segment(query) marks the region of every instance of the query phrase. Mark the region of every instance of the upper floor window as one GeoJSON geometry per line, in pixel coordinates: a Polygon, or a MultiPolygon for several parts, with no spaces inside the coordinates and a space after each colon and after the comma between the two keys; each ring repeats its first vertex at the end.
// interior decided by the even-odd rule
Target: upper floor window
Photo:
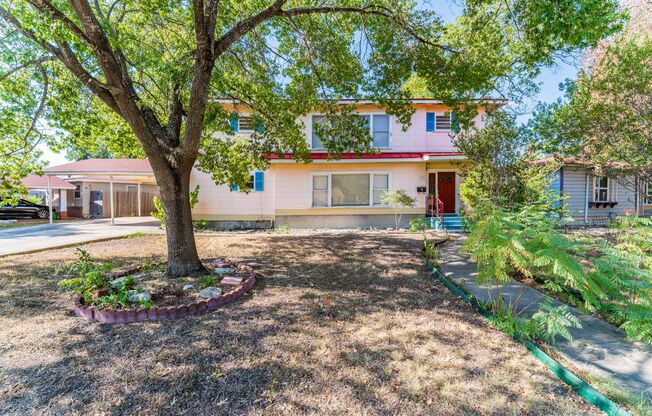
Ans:
{"type": "Polygon", "coordinates": [[[594,202],[609,202],[609,180],[606,176],[594,177],[594,202]]]}
{"type": "Polygon", "coordinates": [[[257,122],[251,114],[241,114],[233,113],[230,118],[230,126],[234,133],[251,133],[255,131],[259,132],[263,132],[263,124],[259,121],[257,122]]]}
{"type": "MultiPolygon", "coordinates": [[[[390,124],[389,115],[383,114],[375,114],[371,115],[357,115],[363,118],[365,125],[369,128],[373,141],[372,146],[378,148],[390,148],[390,124]]],[[[317,136],[316,130],[314,126],[320,123],[324,123],[326,119],[324,115],[312,115],[312,130],[311,145],[312,149],[324,149],[324,146],[317,136]]]]}
{"type": "Polygon", "coordinates": [[[448,113],[444,113],[426,112],[426,132],[449,131],[457,131],[457,128],[455,126],[455,117],[453,112],[448,113]]]}
{"type": "Polygon", "coordinates": [[[254,122],[253,117],[252,117],[248,115],[240,115],[238,118],[238,131],[241,132],[253,132],[254,130],[254,122]]]}

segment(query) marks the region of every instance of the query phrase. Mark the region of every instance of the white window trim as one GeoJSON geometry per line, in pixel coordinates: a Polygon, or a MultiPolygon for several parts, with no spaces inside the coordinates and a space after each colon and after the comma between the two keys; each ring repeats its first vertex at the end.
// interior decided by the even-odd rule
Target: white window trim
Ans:
{"type": "Polygon", "coordinates": [[[380,204],[374,205],[373,200],[374,183],[373,182],[373,175],[388,175],[388,187],[387,191],[391,191],[393,189],[392,184],[392,171],[325,171],[323,172],[310,172],[309,179],[309,194],[308,207],[312,209],[322,209],[326,208],[330,209],[351,208],[359,208],[363,209],[372,208],[384,208],[390,206],[387,204],[380,204]],[[369,205],[362,205],[332,206],[332,174],[338,175],[343,174],[370,174],[369,197],[370,200],[369,205]],[[327,206],[320,207],[318,206],[313,206],[313,180],[314,176],[328,176],[328,192],[327,206]]]}
{"type": "MultiPolygon", "coordinates": [[[[355,115],[366,116],[370,116],[369,132],[373,139],[373,121],[374,115],[383,115],[388,116],[389,128],[388,147],[378,147],[378,149],[385,150],[392,149],[392,140],[393,122],[393,117],[385,112],[364,112],[360,112],[354,113],[355,115]]],[[[320,151],[326,151],[325,148],[312,148],[313,118],[315,116],[325,116],[325,114],[319,113],[309,113],[308,116],[309,125],[307,135],[308,146],[311,150],[320,151]]]]}
{"type": "Polygon", "coordinates": [[[644,205],[652,205],[652,182],[647,182],[646,184],[645,182],[644,193],[644,205]]]}
{"type": "Polygon", "coordinates": [[[137,185],[126,185],[126,192],[130,192],[130,188],[135,188],[136,192],[138,187],[137,185]]]}
{"type": "Polygon", "coordinates": [[[83,187],[81,183],[79,184],[74,186],[76,186],[76,187],[74,191],[73,192],[73,199],[82,199],[83,195],[83,187]],[[79,196],[77,196],[77,187],[78,185],[79,189],[79,196]]]}
{"type": "Polygon", "coordinates": [[[434,125],[434,132],[451,132],[452,130],[452,111],[450,111],[449,113],[448,111],[449,121],[449,129],[438,129],[437,124],[437,117],[440,116],[445,116],[447,112],[434,112],[435,116],[434,125]]]}
{"type": "Polygon", "coordinates": [[[261,192],[261,190],[256,190],[255,187],[255,173],[258,172],[263,172],[263,175],[265,171],[253,171],[249,173],[252,179],[253,186],[246,191],[240,188],[239,188],[230,192],[238,192],[243,194],[260,193],[264,192],[264,188],[261,192]]]}
{"type": "Polygon", "coordinates": [[[249,129],[243,129],[240,124],[241,122],[242,117],[251,118],[253,118],[252,117],[251,113],[241,113],[243,114],[238,114],[238,119],[237,117],[238,123],[238,133],[243,133],[247,134],[255,132],[255,128],[249,129]]]}
{"type": "MultiPolygon", "coordinates": [[[[597,187],[596,189],[597,180],[598,178],[602,178],[604,176],[594,176],[593,179],[593,196],[594,202],[602,203],[607,202],[611,202],[610,199],[611,194],[610,189],[611,181],[607,176],[607,184],[606,188],[607,192],[606,200],[602,201],[603,200],[597,200],[596,197],[596,193],[597,187]]],[[[602,187],[601,187],[598,189],[606,189],[602,187]]]]}

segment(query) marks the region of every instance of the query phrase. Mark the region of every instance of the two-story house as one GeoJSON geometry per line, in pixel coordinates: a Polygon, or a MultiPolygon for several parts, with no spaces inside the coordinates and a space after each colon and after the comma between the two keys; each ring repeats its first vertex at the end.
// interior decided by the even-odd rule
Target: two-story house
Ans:
{"type": "MultiPolygon", "coordinates": [[[[298,228],[312,228],[389,227],[394,225],[394,208],[381,202],[384,191],[403,189],[416,200],[415,206],[404,210],[404,226],[414,217],[435,214],[437,210],[432,201],[439,201],[439,213],[454,214],[460,211],[459,187],[462,180],[459,162],[465,158],[453,144],[451,111],[439,101],[432,99],[413,99],[414,112],[410,126],[404,131],[399,123],[374,102],[341,102],[356,106],[356,112],[367,119],[374,146],[379,149],[379,153],[362,155],[344,154],[340,160],[329,161],[319,138],[313,132],[313,126],[322,121],[322,115],[315,113],[306,115],[302,121],[306,127],[305,136],[311,151],[312,164],[296,163],[290,156],[273,158],[267,171],[252,173],[249,193],[214,184],[209,175],[194,170],[191,177],[191,188],[200,184],[199,202],[193,210],[193,218],[207,220],[222,228],[252,227],[270,225],[298,228]]],[[[231,100],[217,100],[229,111],[238,111],[238,120],[231,123],[237,134],[245,136],[255,128],[249,115],[231,100]]],[[[484,105],[502,105],[502,100],[491,100],[484,105]]],[[[475,120],[478,124],[482,122],[482,109],[475,120]]]]}

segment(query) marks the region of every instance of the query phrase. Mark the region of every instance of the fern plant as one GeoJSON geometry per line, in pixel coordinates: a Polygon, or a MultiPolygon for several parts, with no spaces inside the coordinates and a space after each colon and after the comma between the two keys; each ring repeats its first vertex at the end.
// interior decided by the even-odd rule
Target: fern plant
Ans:
{"type": "MultiPolygon", "coordinates": [[[[517,274],[542,280],[546,288],[558,292],[563,292],[573,304],[586,312],[597,312],[624,330],[630,338],[652,343],[652,259],[649,240],[645,237],[631,238],[615,246],[599,239],[562,234],[543,205],[529,204],[516,211],[506,211],[488,202],[476,205],[474,222],[464,248],[478,264],[478,283],[509,282],[517,274]]],[[[629,234],[647,235],[649,229],[640,222],[629,234]]]]}

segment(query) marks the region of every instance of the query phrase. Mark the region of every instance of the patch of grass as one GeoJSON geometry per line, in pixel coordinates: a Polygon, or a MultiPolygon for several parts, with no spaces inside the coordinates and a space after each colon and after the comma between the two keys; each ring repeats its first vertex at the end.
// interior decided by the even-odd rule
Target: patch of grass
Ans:
{"type": "Polygon", "coordinates": [[[642,395],[638,396],[632,394],[624,390],[611,380],[605,378],[592,375],[586,372],[583,372],[583,377],[585,381],[613,401],[627,409],[628,412],[633,416],[648,416],[652,415],[652,400],[642,395]]]}
{"type": "Polygon", "coordinates": [[[145,236],[150,235],[150,234],[142,232],[136,232],[126,235],[123,237],[121,238],[128,239],[137,238],[145,236]]]}

